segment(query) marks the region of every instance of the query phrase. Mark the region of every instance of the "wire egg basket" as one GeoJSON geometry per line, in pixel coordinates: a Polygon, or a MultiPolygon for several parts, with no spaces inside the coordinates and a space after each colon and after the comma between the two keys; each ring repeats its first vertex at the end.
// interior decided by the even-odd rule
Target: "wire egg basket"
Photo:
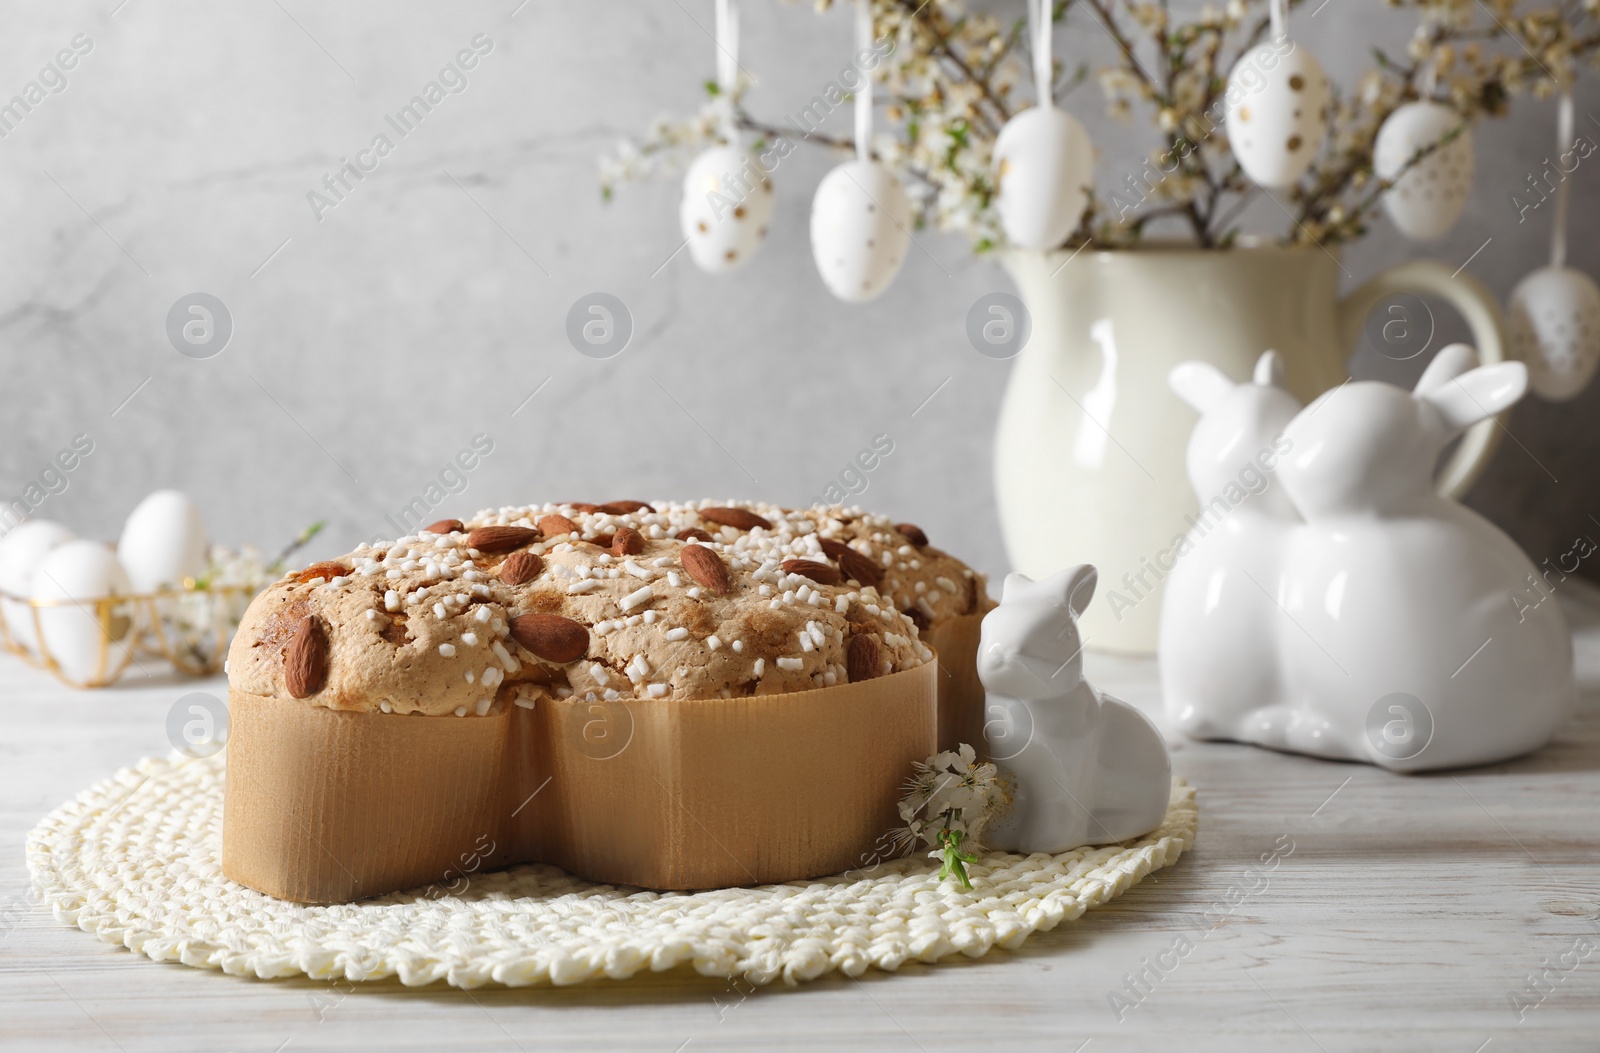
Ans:
{"type": "Polygon", "coordinates": [[[223,668],[229,643],[249,603],[261,587],[259,583],[200,583],[187,578],[181,587],[163,589],[151,593],[81,600],[26,598],[0,592],[0,645],[33,666],[46,669],[70,687],[99,688],[115,682],[130,664],[143,668],[140,660],[165,660],[182,673],[196,677],[214,674],[223,668]]]}
{"type": "Polygon", "coordinates": [[[238,550],[213,545],[209,553],[209,567],[204,578],[184,578],[181,584],[143,593],[84,600],[31,598],[0,591],[0,646],[34,666],[48,670],[62,682],[81,689],[110,686],[131,664],[150,676],[142,661],[165,660],[181,673],[198,677],[223,671],[228,648],[252,598],[282,571],[290,557],[319,533],[324,525],[320,520],[305,528],[269,562],[249,544],[238,550]]]}

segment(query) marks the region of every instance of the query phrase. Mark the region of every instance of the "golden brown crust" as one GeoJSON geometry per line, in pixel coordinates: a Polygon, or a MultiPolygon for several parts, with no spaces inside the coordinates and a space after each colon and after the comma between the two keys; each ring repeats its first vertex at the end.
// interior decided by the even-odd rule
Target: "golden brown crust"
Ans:
{"type": "MultiPolygon", "coordinates": [[[[386,547],[363,546],[348,556],[287,575],[253,601],[230,650],[230,681],[239,690],[288,699],[284,652],[298,623],[314,615],[327,633],[327,677],[304,703],[346,710],[467,715],[534,700],[544,693],[606,699],[638,697],[700,698],[788,692],[830,686],[867,675],[866,656],[874,656],[877,676],[919,666],[931,657],[917,630],[989,606],[981,576],[936,548],[917,545],[890,520],[851,509],[788,510],[764,504],[676,504],[659,502],[528,506],[485,511],[445,533],[420,532],[386,547]],[[560,618],[587,629],[587,647],[572,661],[553,661],[576,651],[575,635],[543,658],[519,643],[511,622],[524,614],[560,618]],[[703,568],[712,556],[727,570],[726,595],[705,586],[703,568]],[[502,573],[502,564],[512,557],[541,563],[534,577],[502,573]],[[489,540],[492,553],[470,545],[472,536],[489,540]]],[[[560,623],[534,619],[547,632],[560,623]]]]}

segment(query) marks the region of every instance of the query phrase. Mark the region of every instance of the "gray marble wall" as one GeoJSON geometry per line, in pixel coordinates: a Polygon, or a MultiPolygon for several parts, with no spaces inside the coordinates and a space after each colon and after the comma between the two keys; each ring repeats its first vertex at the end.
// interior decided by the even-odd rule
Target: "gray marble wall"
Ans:
{"type": "MultiPolygon", "coordinates": [[[[630,186],[608,205],[597,194],[596,154],[662,110],[688,111],[711,72],[710,0],[555,3],[218,3],[103,0],[9,5],[0,50],[0,99],[20,91],[61,49],[81,49],[62,86],[1,137],[0,382],[6,401],[0,445],[0,495],[20,494],[78,434],[95,446],[36,511],[105,537],[148,489],[178,485],[200,498],[219,540],[277,544],[313,518],[329,519],[323,553],[390,530],[385,519],[438,482],[465,488],[440,505],[440,515],[538,497],[581,500],[682,495],[751,496],[799,502],[818,493],[880,432],[894,442],[859,500],[923,524],[934,539],[994,573],[1006,569],[990,494],[989,437],[1008,366],[973,353],[963,332],[967,306],[1009,283],[993,262],[972,260],[957,240],[926,233],[891,292],[864,308],[835,303],[812,270],[805,227],[810,194],[833,158],[800,153],[780,173],[772,234],[758,261],[734,275],[711,279],[677,257],[675,184],[630,186]],[[449,96],[336,206],[315,215],[306,194],[386,127],[385,120],[474,39],[480,53],[463,89],[449,96]],[[637,327],[627,351],[603,362],[575,354],[564,333],[569,306],[596,290],[623,298],[637,327]],[[210,359],[178,355],[166,333],[173,304],[196,291],[220,297],[233,319],[229,345],[210,359]],[[457,484],[450,462],[480,434],[493,446],[457,484]]],[[[1569,405],[1521,405],[1498,459],[1472,500],[1541,556],[1563,551],[1600,516],[1594,421],[1600,390],[1569,405]]],[[[1465,220],[1426,254],[1460,265],[1503,295],[1545,252],[1544,216],[1522,223],[1508,196],[1549,151],[1554,109],[1519,101],[1511,119],[1480,129],[1478,186],[1465,220]]],[[[761,77],[751,105],[776,116],[807,100],[850,45],[845,12],[746,0],[745,63],[761,77]]],[[[1337,78],[1364,62],[1370,33],[1398,47],[1407,21],[1370,0],[1331,0],[1302,30],[1337,78]]],[[[1595,173],[1576,172],[1574,264],[1600,274],[1593,238],[1595,173]]],[[[1420,251],[1384,229],[1345,257],[1355,279],[1420,251]]],[[[1109,172],[1138,151],[1138,127],[1090,120],[1109,172]]],[[[1105,53],[1091,23],[1081,24],[1062,46],[1105,53]]],[[[1368,351],[1353,361],[1362,376],[1403,372],[1368,351]]],[[[1597,96],[1586,86],[1578,111],[1586,128],[1597,96]]],[[[1098,109],[1088,88],[1072,98],[1080,113],[1098,109]]]]}

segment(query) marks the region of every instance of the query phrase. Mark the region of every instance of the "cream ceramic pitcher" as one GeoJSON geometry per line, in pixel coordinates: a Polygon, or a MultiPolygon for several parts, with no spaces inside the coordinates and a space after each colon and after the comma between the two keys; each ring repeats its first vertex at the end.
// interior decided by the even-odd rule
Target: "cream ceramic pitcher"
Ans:
{"type": "MultiPolygon", "coordinates": [[[[1003,534],[1013,569],[1039,580],[1078,562],[1098,565],[1103,595],[1081,622],[1086,648],[1135,654],[1155,651],[1162,584],[1198,504],[1185,475],[1184,453],[1196,416],[1168,387],[1167,377],[1179,362],[1202,360],[1243,381],[1263,351],[1276,349],[1284,361],[1287,387],[1304,402],[1348,379],[1345,366],[1373,306],[1396,293],[1423,293],[1444,299],[1464,316],[1485,365],[1505,359],[1499,308],[1481,284],[1432,261],[1414,261],[1386,270],[1341,300],[1337,295],[1341,268],[1336,255],[1317,247],[1266,246],[1220,250],[1167,247],[1071,253],[1011,253],[1004,259],[1031,316],[1032,336],[1016,360],[1002,406],[996,440],[996,487],[1003,534]]],[[[1469,431],[1437,476],[1440,492],[1460,497],[1476,478],[1498,441],[1496,421],[1486,420],[1469,431]]],[[[1258,451],[1239,450],[1241,492],[1264,485],[1247,467],[1258,451]]]]}

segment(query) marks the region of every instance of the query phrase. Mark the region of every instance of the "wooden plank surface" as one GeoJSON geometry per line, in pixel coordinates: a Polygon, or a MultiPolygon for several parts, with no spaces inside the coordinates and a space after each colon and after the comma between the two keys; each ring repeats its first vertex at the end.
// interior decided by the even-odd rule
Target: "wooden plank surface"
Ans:
{"type": "MultiPolygon", "coordinates": [[[[484,990],[246,980],[146,960],[61,924],[25,901],[24,836],[43,813],[118,767],[166,750],[165,715],[180,695],[199,688],[223,695],[222,684],[133,675],[113,690],[73,693],[12,659],[0,663],[0,1049],[38,1051],[441,1049],[464,1050],[908,1050],[1008,1048],[1060,1051],[1127,1049],[1365,1051],[1596,1050],[1600,1038],[1600,593],[1575,583],[1564,586],[1584,691],[1580,713],[1553,745],[1533,757],[1485,769],[1413,777],[1228,745],[1176,744],[1174,768],[1200,790],[1200,833],[1194,852],[1104,909],[1029,941],[1022,950],[944,964],[760,990],[682,973],[566,989],[484,990]]],[[[1090,656],[1094,682],[1154,712],[1160,692],[1151,663],[1090,656]]]]}

